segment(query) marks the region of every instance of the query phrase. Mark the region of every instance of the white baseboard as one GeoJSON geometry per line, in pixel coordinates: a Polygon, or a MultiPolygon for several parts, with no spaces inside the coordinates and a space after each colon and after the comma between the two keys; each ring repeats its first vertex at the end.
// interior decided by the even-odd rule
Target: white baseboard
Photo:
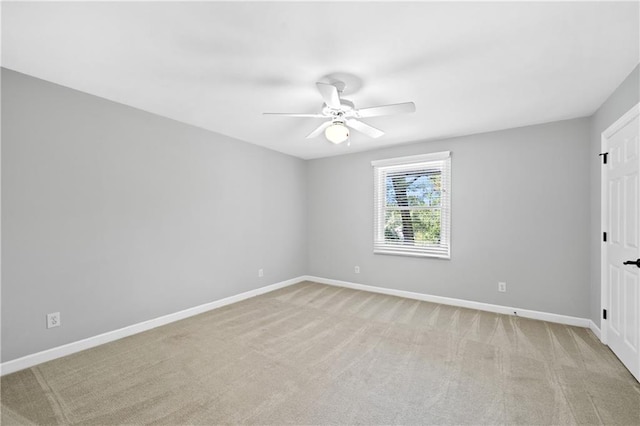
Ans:
{"type": "Polygon", "coordinates": [[[306,277],[298,277],[273,284],[239,294],[190,308],[177,312],[91,337],[5,362],[0,364],[0,376],[8,374],[24,369],[55,359],[110,342],[199,314],[253,297],[304,281],[306,277]]]}
{"type": "Polygon", "coordinates": [[[589,328],[596,336],[599,340],[602,340],[601,335],[601,331],[599,327],[591,320],[589,320],[589,328]]]}
{"type": "Polygon", "coordinates": [[[585,318],[575,317],[543,312],[478,302],[412,292],[354,283],[343,281],[312,276],[303,276],[305,280],[319,283],[384,294],[413,299],[430,302],[461,307],[503,314],[512,315],[533,319],[587,328],[591,327],[591,321],[585,318]]]}
{"type": "Polygon", "coordinates": [[[465,300],[399,290],[354,283],[343,281],[312,276],[302,276],[270,285],[177,312],[88,338],[5,362],[0,364],[0,376],[8,374],[103,344],[107,343],[202,313],[285,287],[304,281],[310,281],[330,285],[436,303],[510,315],[514,315],[534,319],[575,326],[590,328],[600,339],[600,329],[589,319],[509,307],[465,300]]]}

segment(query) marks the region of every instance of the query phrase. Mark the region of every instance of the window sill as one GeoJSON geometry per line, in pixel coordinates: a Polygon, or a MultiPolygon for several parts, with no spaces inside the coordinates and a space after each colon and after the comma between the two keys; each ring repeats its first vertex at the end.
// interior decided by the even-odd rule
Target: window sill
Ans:
{"type": "Polygon", "coordinates": [[[374,250],[373,254],[389,255],[398,256],[415,257],[428,258],[432,258],[446,260],[450,260],[451,257],[450,254],[421,253],[411,252],[395,251],[379,250],[374,250]]]}

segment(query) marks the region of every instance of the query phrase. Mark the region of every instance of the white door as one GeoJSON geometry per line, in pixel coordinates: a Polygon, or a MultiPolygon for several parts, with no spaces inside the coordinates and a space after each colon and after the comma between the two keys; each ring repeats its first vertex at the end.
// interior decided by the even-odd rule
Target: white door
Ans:
{"type": "Polygon", "coordinates": [[[603,308],[607,310],[607,319],[603,321],[603,339],[634,376],[640,381],[640,207],[640,143],[639,132],[640,124],[640,103],[603,133],[602,144],[608,154],[606,164],[603,171],[603,231],[607,233],[603,254],[603,308]]]}

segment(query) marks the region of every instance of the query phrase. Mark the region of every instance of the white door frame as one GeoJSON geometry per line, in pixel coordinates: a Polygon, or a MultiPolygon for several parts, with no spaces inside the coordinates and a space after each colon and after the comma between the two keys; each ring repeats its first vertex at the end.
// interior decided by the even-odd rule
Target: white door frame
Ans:
{"type": "MultiPolygon", "coordinates": [[[[601,232],[600,236],[601,246],[601,300],[600,323],[600,339],[603,344],[607,344],[607,323],[602,314],[604,309],[609,309],[608,290],[609,284],[607,270],[607,257],[606,242],[603,241],[602,233],[608,231],[606,228],[608,221],[608,210],[607,206],[608,192],[607,178],[608,174],[607,167],[601,167],[601,232]]],[[[608,141],[615,133],[640,114],[640,103],[638,103],[603,132],[601,136],[601,152],[604,153],[608,152],[608,141]]]]}

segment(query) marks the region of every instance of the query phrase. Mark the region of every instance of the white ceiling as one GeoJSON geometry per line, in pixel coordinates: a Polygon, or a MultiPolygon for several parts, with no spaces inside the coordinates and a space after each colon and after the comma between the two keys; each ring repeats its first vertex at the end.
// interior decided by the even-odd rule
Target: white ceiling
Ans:
{"type": "Polygon", "coordinates": [[[639,2],[499,3],[297,2],[163,2],[115,3],[76,2],[2,3],[2,63],[4,67],[306,159],[348,153],[408,142],[435,139],[591,115],[639,62],[639,2]],[[324,77],[342,75],[348,84],[344,95],[360,108],[414,100],[417,113],[362,120],[387,132],[376,141],[352,131],[351,146],[330,144],[324,138],[304,139],[322,120],[262,116],[262,112],[319,112],[322,102],[314,83],[324,77]]]}

